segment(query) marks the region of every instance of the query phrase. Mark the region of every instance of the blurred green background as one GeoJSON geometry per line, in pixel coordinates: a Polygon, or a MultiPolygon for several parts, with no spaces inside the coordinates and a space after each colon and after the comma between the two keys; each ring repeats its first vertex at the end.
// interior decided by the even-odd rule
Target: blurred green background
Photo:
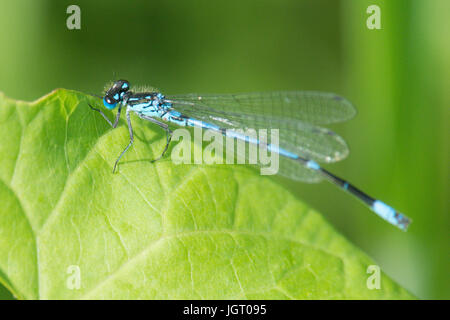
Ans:
{"type": "MultiPolygon", "coordinates": [[[[364,190],[408,214],[414,221],[407,233],[403,233],[383,221],[354,199],[326,183],[310,185],[278,179],[297,196],[317,209],[343,234],[377,261],[385,272],[419,298],[450,299],[449,200],[450,15],[450,0],[385,0],[330,0],[186,1],[180,0],[150,1],[0,0],[0,90],[10,97],[25,100],[33,100],[60,86],[90,93],[100,93],[105,83],[116,78],[126,78],[133,84],[153,85],[168,93],[206,92],[221,93],[279,90],[316,90],[336,92],[350,99],[360,111],[354,120],[333,128],[347,140],[351,151],[349,159],[326,168],[353,182],[364,190]],[[81,30],[67,30],[66,25],[66,8],[73,3],[81,7],[81,30]],[[368,30],[366,8],[373,3],[381,7],[381,30],[368,30]]],[[[4,288],[0,288],[0,298],[12,297],[4,288]]]]}

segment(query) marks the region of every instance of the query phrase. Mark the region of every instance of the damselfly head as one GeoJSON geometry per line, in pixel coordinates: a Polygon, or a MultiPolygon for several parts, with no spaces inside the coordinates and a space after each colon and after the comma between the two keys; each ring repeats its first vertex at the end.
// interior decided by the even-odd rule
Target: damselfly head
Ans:
{"type": "Polygon", "coordinates": [[[114,109],[119,102],[122,101],[124,94],[128,91],[130,86],[128,81],[126,80],[118,80],[113,83],[111,87],[107,90],[103,99],[103,103],[106,108],[110,109],[114,109]]]}

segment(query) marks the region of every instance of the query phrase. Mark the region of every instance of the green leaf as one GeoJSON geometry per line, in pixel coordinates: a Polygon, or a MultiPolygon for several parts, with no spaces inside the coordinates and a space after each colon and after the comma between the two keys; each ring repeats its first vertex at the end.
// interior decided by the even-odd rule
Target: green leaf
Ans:
{"type": "Polygon", "coordinates": [[[0,94],[0,278],[0,282],[19,299],[198,299],[339,299],[405,299],[413,297],[382,273],[380,289],[369,290],[366,285],[368,277],[367,268],[375,263],[335,231],[319,214],[297,199],[270,178],[242,166],[174,165],[168,156],[154,164],[148,161],[160,153],[165,144],[165,136],[161,129],[132,116],[136,142],[121,162],[118,173],[112,175],[112,164],[129,140],[127,128],[123,121],[116,130],[111,129],[99,114],[89,109],[86,101],[99,102],[78,92],[59,89],[32,103],[11,100],[0,94]],[[76,288],[76,277],[79,270],[80,288],[76,288]]]}

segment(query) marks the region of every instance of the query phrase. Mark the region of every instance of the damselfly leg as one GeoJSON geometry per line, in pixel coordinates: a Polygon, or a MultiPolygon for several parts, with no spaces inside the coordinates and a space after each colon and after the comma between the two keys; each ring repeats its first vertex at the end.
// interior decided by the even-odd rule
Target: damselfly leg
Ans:
{"type": "MultiPolygon", "coordinates": [[[[157,125],[166,131],[166,144],[164,149],[160,156],[150,161],[155,162],[161,159],[164,155],[168,149],[172,136],[172,130],[169,129],[168,125],[153,118],[142,114],[137,114],[140,118],[151,122],[157,125]]],[[[114,173],[120,160],[125,153],[130,148],[134,141],[134,137],[131,122],[130,115],[131,109],[127,108],[126,116],[127,118],[127,124],[129,129],[130,141],[126,148],[122,152],[116,161],[113,169],[113,173],[114,173]]],[[[115,119],[114,123],[110,121],[110,119],[99,109],[94,107],[90,104],[88,104],[91,109],[95,111],[99,112],[112,128],[116,128],[118,124],[120,117],[121,112],[122,104],[119,104],[117,113],[115,119]]]]}
{"type": "Polygon", "coordinates": [[[114,165],[113,172],[114,173],[118,164],[118,163],[122,157],[131,146],[133,144],[134,140],[133,132],[130,117],[130,109],[128,106],[126,113],[127,123],[129,131],[130,138],[130,142],[129,143],[117,159],[114,165]]]}
{"type": "Polygon", "coordinates": [[[104,113],[100,109],[92,107],[90,104],[88,104],[91,109],[100,113],[105,120],[110,124],[112,128],[116,128],[119,120],[120,118],[121,110],[122,106],[123,105],[119,104],[118,109],[114,123],[112,123],[104,113]]]}
{"type": "Polygon", "coordinates": [[[142,114],[138,114],[138,116],[142,119],[149,121],[159,126],[165,130],[166,132],[166,144],[164,149],[160,156],[151,161],[151,162],[155,162],[161,159],[164,155],[168,149],[172,136],[172,132],[169,128],[167,124],[161,122],[149,116],[144,115],[142,114]]]}

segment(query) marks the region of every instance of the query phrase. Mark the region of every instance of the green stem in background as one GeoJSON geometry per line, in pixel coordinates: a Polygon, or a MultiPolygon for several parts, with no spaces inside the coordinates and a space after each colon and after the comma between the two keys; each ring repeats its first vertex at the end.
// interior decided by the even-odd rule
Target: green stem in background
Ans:
{"type": "Polygon", "coordinates": [[[357,106],[364,105],[359,115],[359,120],[352,123],[352,132],[364,132],[364,135],[351,135],[348,140],[352,147],[360,152],[358,159],[349,159],[349,166],[352,160],[375,166],[379,169],[366,175],[371,181],[365,183],[379,187],[373,192],[383,197],[383,192],[398,201],[392,204],[401,208],[412,217],[418,229],[411,229],[407,237],[400,237],[389,231],[381,236],[379,228],[356,228],[368,239],[372,238],[367,234],[378,233],[379,242],[361,244],[370,254],[385,262],[384,266],[388,273],[413,292],[421,293],[420,298],[440,298],[448,296],[448,285],[446,281],[450,261],[441,256],[448,248],[448,200],[448,173],[448,130],[449,80],[449,42],[443,32],[448,21],[444,16],[450,9],[448,1],[420,1],[403,0],[399,1],[342,1],[344,33],[344,53],[348,78],[348,96],[357,106]],[[365,9],[375,4],[381,7],[382,30],[369,30],[366,26],[367,15],[365,9]]]}

